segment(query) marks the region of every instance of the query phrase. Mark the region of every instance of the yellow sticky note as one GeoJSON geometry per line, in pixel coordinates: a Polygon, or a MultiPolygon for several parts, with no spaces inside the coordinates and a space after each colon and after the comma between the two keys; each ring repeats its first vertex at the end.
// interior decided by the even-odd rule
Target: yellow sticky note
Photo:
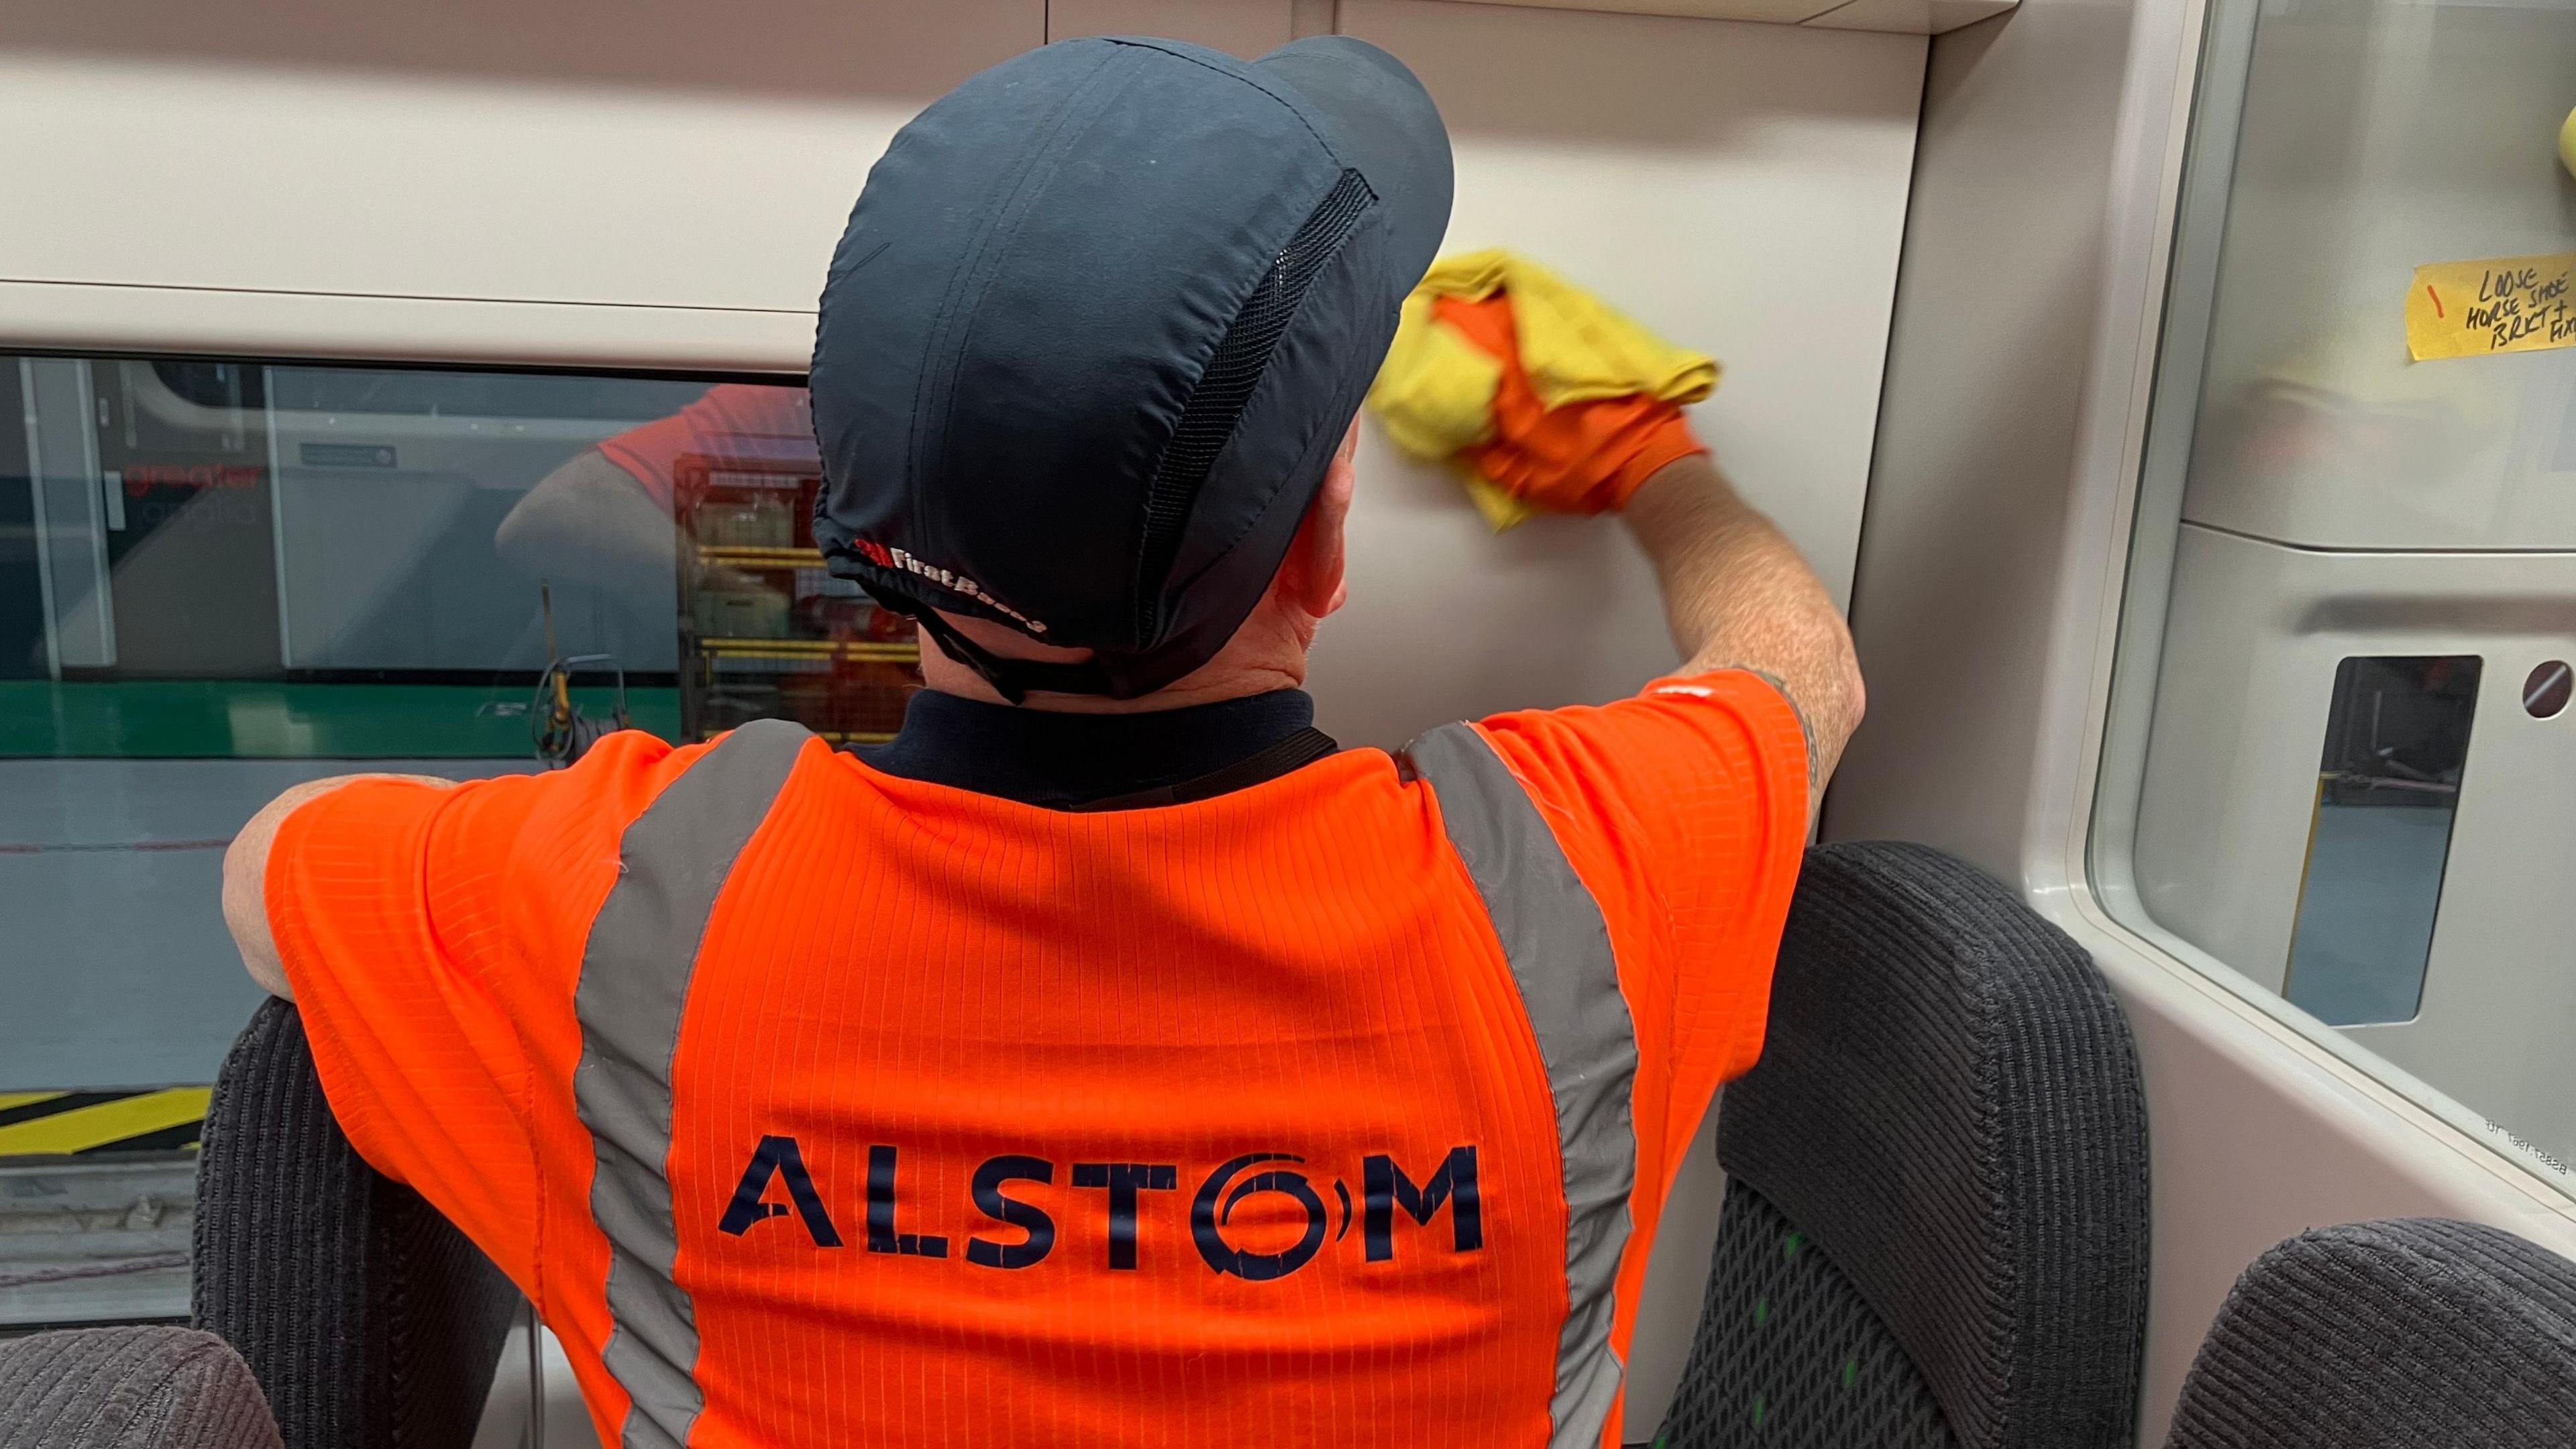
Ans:
{"type": "Polygon", "coordinates": [[[2410,356],[2417,361],[2576,346],[2576,252],[2419,265],[2404,308],[2410,356]]]}

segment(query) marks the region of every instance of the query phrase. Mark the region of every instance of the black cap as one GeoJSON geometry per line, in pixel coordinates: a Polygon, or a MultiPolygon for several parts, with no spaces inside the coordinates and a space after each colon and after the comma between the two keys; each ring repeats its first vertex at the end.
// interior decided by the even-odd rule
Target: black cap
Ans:
{"type": "Polygon", "coordinates": [[[1179,41],[1119,38],[1061,41],[974,76],[905,126],[870,173],[825,281],[810,385],[826,481],[814,531],[834,573],[860,581],[881,604],[921,619],[943,647],[1015,700],[1031,689],[1132,697],[1163,687],[1212,658],[1266,590],[1394,334],[1400,302],[1427,270],[1447,225],[1452,186],[1449,141],[1420,82],[1388,53],[1344,36],[1299,40],[1251,63],[1179,41]],[[1041,664],[992,656],[930,613],[934,609],[995,620],[1040,641],[1095,651],[1083,664],[1041,664]]]}

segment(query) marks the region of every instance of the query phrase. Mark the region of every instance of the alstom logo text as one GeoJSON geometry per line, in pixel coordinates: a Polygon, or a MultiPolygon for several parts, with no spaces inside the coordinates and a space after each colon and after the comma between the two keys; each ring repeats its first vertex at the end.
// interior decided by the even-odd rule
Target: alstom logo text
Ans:
{"type": "MultiPolygon", "coordinates": [[[[1356,1218],[1364,1261],[1383,1264],[1397,1259],[1398,1216],[1425,1230],[1445,1208],[1449,1217],[1446,1247],[1452,1254],[1479,1251],[1483,1243],[1477,1148],[1452,1146],[1419,1180],[1388,1153],[1362,1157],[1358,1204],[1343,1177],[1318,1178],[1301,1157],[1281,1152],[1246,1152],[1209,1171],[1195,1183],[1185,1206],[1190,1240],[1200,1261],[1213,1273],[1262,1282],[1287,1277],[1351,1234],[1356,1218]],[[1274,1195],[1275,1218],[1299,1227],[1294,1241],[1246,1245],[1234,1229],[1239,1204],[1274,1195]]],[[[961,1255],[970,1266],[1023,1271],[1047,1260],[1060,1244],[1056,1216],[1028,1197],[1028,1185],[1051,1186],[1058,1181],[1058,1163],[1014,1153],[985,1159],[973,1172],[968,1190],[974,1210],[1009,1231],[967,1236],[961,1255]]],[[[824,1192],[793,1136],[762,1136],[718,1225],[721,1232],[739,1238],[772,1219],[793,1217],[817,1249],[846,1246],[824,1192]]],[[[1111,1271],[1136,1271],[1153,1223],[1168,1221],[1181,1203],[1162,1209],[1163,1195],[1180,1191],[1179,1167],[1169,1163],[1073,1162],[1065,1180],[1072,1189],[1101,1193],[1108,1226],[1094,1262],[1111,1271]]],[[[863,1195],[866,1252],[902,1257],[948,1259],[951,1237],[905,1230],[901,1153],[895,1145],[869,1146],[863,1195]]]]}

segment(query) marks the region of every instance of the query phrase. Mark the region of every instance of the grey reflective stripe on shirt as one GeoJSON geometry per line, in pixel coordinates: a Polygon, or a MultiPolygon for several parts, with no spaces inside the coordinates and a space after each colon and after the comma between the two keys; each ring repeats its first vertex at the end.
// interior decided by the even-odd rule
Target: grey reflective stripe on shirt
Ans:
{"type": "Polygon", "coordinates": [[[1623,1368],[1610,1342],[1618,1269],[1632,1225],[1629,1202],[1637,1155],[1630,1100],[1638,1054],[1603,915],[1529,795],[1485,739],[1467,724],[1452,724],[1419,736],[1404,752],[1415,774],[1433,785],[1448,836],[1483,899],[1544,1061],[1557,1114],[1567,1210],[1566,1273],[1570,1309],[1561,1331],[1551,1412],[1551,1449],[1594,1449],[1620,1392],[1623,1368]]]}
{"type": "Polygon", "coordinates": [[[590,1210],[612,1249],[605,1294],[613,1326],[602,1360],[632,1401],[621,1435],[622,1449],[679,1449],[705,1402],[694,1374],[699,1345],[692,1304],[673,1278],[677,1241],[666,1169],[672,1124],[672,1064],[698,950],[712,907],[739,854],[765,818],[809,733],[784,721],[759,721],[736,730],[669,784],[622,836],[619,877],[591,923],[575,999],[583,1050],[573,1079],[577,1115],[593,1136],[596,1163],[590,1210]]]}

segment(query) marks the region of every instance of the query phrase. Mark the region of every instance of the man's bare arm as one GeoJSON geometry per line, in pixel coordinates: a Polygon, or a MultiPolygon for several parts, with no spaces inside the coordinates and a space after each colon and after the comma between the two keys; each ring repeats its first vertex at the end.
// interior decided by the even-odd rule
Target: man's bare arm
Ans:
{"type": "Polygon", "coordinates": [[[1864,688],[1846,622],[1796,548],[1769,519],[1746,503],[1704,454],[1667,464],[1646,481],[1626,506],[1625,517],[1658,571],[1672,634],[1691,674],[1733,667],[1761,673],[1778,686],[1796,708],[1809,738],[1811,810],[1864,711],[1864,688]]]}
{"type": "Polygon", "coordinates": [[[440,777],[375,773],[334,777],[293,786],[259,811],[236,835],[227,849],[223,865],[222,906],[224,918],[253,980],[275,997],[292,1000],[292,993],[265,909],[265,873],[275,837],[286,819],[297,807],[340,786],[362,780],[392,780],[451,788],[457,783],[440,777]]]}
{"type": "Polygon", "coordinates": [[[677,533],[670,509],[656,502],[635,477],[595,449],[586,449],[547,474],[504,518],[495,536],[495,550],[504,561],[532,579],[573,580],[607,590],[650,598],[649,590],[666,590],[673,575],[677,533]]]}

